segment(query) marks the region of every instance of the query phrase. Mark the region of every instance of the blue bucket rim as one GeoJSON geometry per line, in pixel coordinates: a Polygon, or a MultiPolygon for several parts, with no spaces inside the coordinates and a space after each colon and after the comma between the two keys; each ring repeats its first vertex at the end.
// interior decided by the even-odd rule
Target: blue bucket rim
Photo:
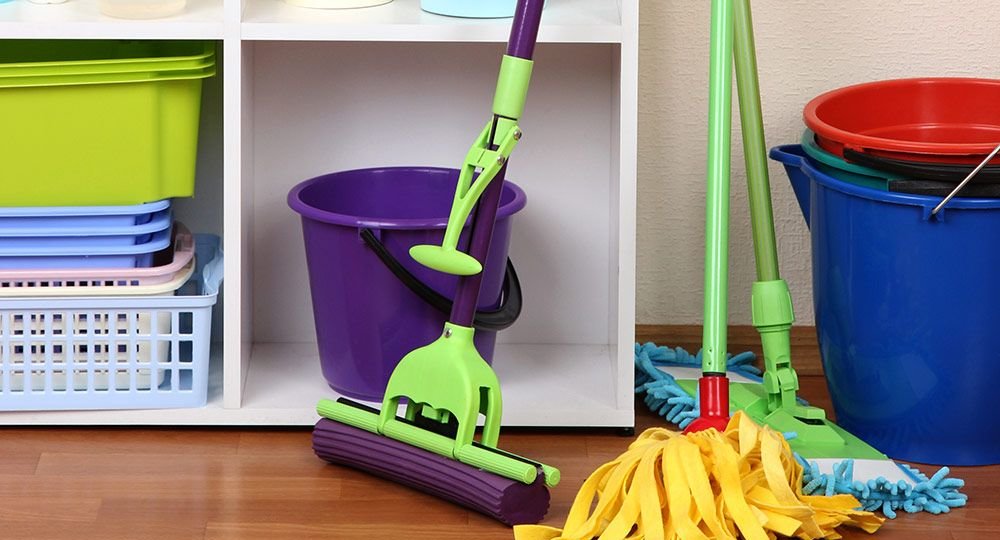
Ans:
{"type": "MultiPolygon", "coordinates": [[[[769,153],[771,158],[782,163],[799,167],[809,178],[826,187],[850,195],[875,201],[933,209],[940,203],[943,197],[910,194],[877,190],[857,185],[837,179],[819,170],[814,164],[814,160],[807,155],[801,144],[787,144],[772,147],[769,153]],[[787,162],[779,158],[783,153],[799,158],[797,163],[793,162],[787,162]]],[[[948,202],[942,212],[954,209],[970,209],[977,210],[996,209],[1000,208],[1000,198],[961,198],[957,197],[948,202]]]]}
{"type": "MultiPolygon", "coordinates": [[[[440,173],[459,174],[459,169],[444,167],[414,166],[391,166],[353,169],[333,172],[311,178],[298,184],[291,189],[287,197],[287,203],[291,209],[306,218],[330,224],[359,228],[408,230],[443,229],[447,227],[448,215],[437,218],[411,219],[391,219],[366,216],[357,216],[322,210],[306,203],[300,197],[302,191],[315,184],[337,176],[352,173],[379,173],[397,171],[405,171],[409,173],[440,173]]],[[[504,188],[513,192],[514,198],[506,204],[501,204],[497,212],[497,219],[507,218],[523,209],[526,205],[526,194],[522,189],[510,180],[505,180],[504,188]]]]}

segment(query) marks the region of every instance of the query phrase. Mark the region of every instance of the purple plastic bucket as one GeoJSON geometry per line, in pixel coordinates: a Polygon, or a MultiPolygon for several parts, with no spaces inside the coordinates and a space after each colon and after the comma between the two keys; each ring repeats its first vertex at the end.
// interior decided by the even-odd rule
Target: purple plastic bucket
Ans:
{"type": "MultiPolygon", "coordinates": [[[[409,247],[418,244],[441,244],[459,173],[457,169],[421,167],[391,167],[344,171],[316,177],[293,187],[288,196],[288,205],[301,216],[320,360],[324,378],[333,389],[342,395],[368,401],[380,401],[390,374],[405,354],[438,338],[446,317],[406,287],[359,237],[361,229],[370,229],[393,256],[413,275],[445,297],[452,298],[459,279],[421,266],[408,255],[409,247]]],[[[505,182],[490,250],[485,264],[479,310],[492,310],[499,306],[514,214],[524,208],[527,197],[518,186],[505,182]]],[[[491,363],[497,333],[476,330],[476,347],[486,361],[491,363]]],[[[468,226],[458,245],[463,250],[467,244],[468,226]]]]}

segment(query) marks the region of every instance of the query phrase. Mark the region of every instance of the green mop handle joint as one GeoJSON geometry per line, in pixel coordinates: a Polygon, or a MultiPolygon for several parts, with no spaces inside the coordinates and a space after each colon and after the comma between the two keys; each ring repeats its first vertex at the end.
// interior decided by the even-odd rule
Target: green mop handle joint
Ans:
{"type": "Polygon", "coordinates": [[[503,55],[493,103],[493,113],[498,116],[516,120],[522,116],[533,68],[533,61],[508,55],[503,55]]]}
{"type": "Polygon", "coordinates": [[[485,189],[496,177],[509,158],[523,134],[517,122],[523,112],[533,64],[530,60],[504,55],[502,62],[493,104],[493,118],[488,122],[467,153],[461,169],[443,241],[440,246],[426,245],[412,246],[409,254],[422,265],[445,273],[462,276],[476,275],[482,271],[482,264],[473,257],[458,250],[459,237],[472,211],[485,189]]]}
{"type": "Polygon", "coordinates": [[[799,386],[798,376],[791,363],[790,330],[794,321],[792,298],[787,284],[783,279],[755,282],[752,287],[752,321],[761,336],[765,367],[763,378],[763,385],[768,397],[768,407],[772,412],[780,409],[795,410],[796,415],[805,414],[810,417],[822,418],[822,411],[817,412],[808,408],[798,407],[796,397],[799,386]]]}

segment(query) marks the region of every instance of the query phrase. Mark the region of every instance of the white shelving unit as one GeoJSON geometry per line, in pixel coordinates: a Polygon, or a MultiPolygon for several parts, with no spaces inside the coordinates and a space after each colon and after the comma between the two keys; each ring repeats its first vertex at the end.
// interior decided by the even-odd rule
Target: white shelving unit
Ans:
{"type": "MultiPolygon", "coordinates": [[[[421,13],[418,0],[397,0],[376,8],[324,11],[293,7],[279,0],[190,0],[185,15],[156,21],[120,21],[100,16],[94,0],[71,0],[61,5],[33,5],[17,0],[0,6],[0,34],[6,38],[214,39],[220,42],[221,74],[206,86],[200,145],[197,197],[176,203],[179,216],[194,229],[222,234],[226,251],[224,295],[220,298],[209,405],[202,409],[0,413],[0,424],[310,425],[318,418],[313,408],[319,397],[337,397],[320,375],[299,219],[284,203],[288,190],[303,179],[338,170],[379,165],[457,165],[489,110],[499,57],[509,30],[509,20],[463,20],[421,13]]],[[[526,136],[511,162],[508,176],[528,193],[528,207],[516,217],[512,253],[525,291],[526,307],[519,322],[500,336],[494,363],[503,386],[505,426],[629,426],[633,425],[632,360],[634,325],[638,0],[548,0],[536,51],[536,68],[523,125],[526,136]]]]}

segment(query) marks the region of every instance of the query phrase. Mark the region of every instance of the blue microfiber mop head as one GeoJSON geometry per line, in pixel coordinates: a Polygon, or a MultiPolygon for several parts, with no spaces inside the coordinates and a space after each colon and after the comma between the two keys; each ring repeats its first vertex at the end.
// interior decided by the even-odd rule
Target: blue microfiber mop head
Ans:
{"type": "MultiPolygon", "coordinates": [[[[645,404],[655,413],[683,429],[699,416],[697,396],[688,395],[677,383],[673,376],[658,369],[657,366],[667,366],[701,368],[701,352],[694,356],[681,347],[673,348],[661,347],[649,342],[643,345],[636,343],[634,360],[635,364],[635,393],[644,395],[645,404]]],[[[727,354],[727,370],[732,373],[737,373],[753,380],[761,381],[761,371],[753,364],[757,357],[751,352],[745,352],[734,356],[727,354]]]]}
{"type": "Polygon", "coordinates": [[[851,494],[862,503],[862,509],[870,511],[881,511],[887,518],[894,519],[899,510],[909,513],[926,512],[933,514],[948,513],[950,509],[965,506],[968,495],[958,492],[965,484],[963,480],[949,477],[949,467],[942,467],[930,478],[915,468],[897,462],[916,482],[912,484],[903,480],[893,482],[881,477],[866,481],[853,479],[854,460],[848,459],[836,464],[832,473],[822,473],[815,462],[809,462],[800,456],[795,456],[804,468],[803,483],[803,494],[815,495],[851,494]]]}
{"type": "MultiPolygon", "coordinates": [[[[952,508],[964,506],[968,496],[959,492],[964,485],[964,480],[948,477],[949,469],[945,466],[929,478],[918,470],[903,464],[896,464],[915,480],[912,484],[903,480],[892,482],[881,477],[866,481],[854,480],[854,459],[846,459],[834,465],[832,473],[823,473],[816,462],[810,462],[796,455],[804,469],[803,492],[808,495],[821,495],[850,494],[860,501],[863,510],[879,511],[892,520],[900,510],[908,513],[927,512],[934,514],[947,513],[952,508]]],[[[701,352],[693,356],[681,347],[670,348],[648,343],[641,345],[636,342],[634,355],[635,375],[635,393],[643,395],[643,399],[650,410],[682,429],[699,416],[697,396],[691,396],[684,391],[673,376],[657,368],[666,366],[701,368],[701,352]]],[[[761,372],[754,364],[756,357],[751,351],[727,356],[727,371],[761,382],[761,372]]],[[[787,439],[795,438],[796,433],[785,433],[787,439]]]]}

